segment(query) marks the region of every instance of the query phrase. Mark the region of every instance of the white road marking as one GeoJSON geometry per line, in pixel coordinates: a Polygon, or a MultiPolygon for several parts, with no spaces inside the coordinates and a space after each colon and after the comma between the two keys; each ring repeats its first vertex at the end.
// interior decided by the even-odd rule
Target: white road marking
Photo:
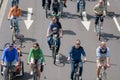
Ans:
{"type": "Polygon", "coordinates": [[[5,12],[7,6],[8,0],[3,0],[3,3],[0,10],[0,29],[2,24],[2,23],[5,12]]]}
{"type": "Polygon", "coordinates": [[[116,17],[114,15],[113,19],[117,27],[119,32],[120,32],[120,26],[118,22],[116,17]]]}
{"type": "Polygon", "coordinates": [[[30,28],[33,22],[33,20],[31,20],[32,14],[32,8],[28,8],[27,20],[24,20],[26,27],[28,30],[30,28]]]}
{"type": "Polygon", "coordinates": [[[88,21],[86,12],[83,12],[83,21],[81,21],[84,26],[87,30],[88,31],[89,31],[90,25],[90,21],[88,21]]]}
{"type": "Polygon", "coordinates": [[[110,4],[108,0],[107,2],[107,6],[110,6],[110,4]]]}

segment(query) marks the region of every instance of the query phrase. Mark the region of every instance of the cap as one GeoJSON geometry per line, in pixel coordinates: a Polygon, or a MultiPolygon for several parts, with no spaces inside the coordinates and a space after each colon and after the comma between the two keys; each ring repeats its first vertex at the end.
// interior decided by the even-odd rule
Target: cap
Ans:
{"type": "Polygon", "coordinates": [[[14,43],[9,43],[9,47],[10,45],[12,48],[13,44],[14,43]]]}

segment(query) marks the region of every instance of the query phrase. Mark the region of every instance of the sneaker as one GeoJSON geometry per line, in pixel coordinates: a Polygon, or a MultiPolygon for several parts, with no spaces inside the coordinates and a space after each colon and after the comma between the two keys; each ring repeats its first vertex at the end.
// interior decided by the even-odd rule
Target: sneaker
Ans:
{"type": "Polygon", "coordinates": [[[13,28],[10,24],[10,29],[12,29],[13,28]]]}
{"type": "Polygon", "coordinates": [[[103,27],[101,25],[101,30],[103,30],[103,27]]]}
{"type": "Polygon", "coordinates": [[[100,80],[98,77],[96,80],[100,80]]]}
{"type": "Polygon", "coordinates": [[[2,77],[3,75],[3,70],[1,73],[2,77]]]}
{"type": "Polygon", "coordinates": [[[33,71],[32,72],[31,70],[30,75],[33,75],[33,71]]]}
{"type": "Polygon", "coordinates": [[[80,75],[79,80],[82,80],[82,77],[80,75]]]}

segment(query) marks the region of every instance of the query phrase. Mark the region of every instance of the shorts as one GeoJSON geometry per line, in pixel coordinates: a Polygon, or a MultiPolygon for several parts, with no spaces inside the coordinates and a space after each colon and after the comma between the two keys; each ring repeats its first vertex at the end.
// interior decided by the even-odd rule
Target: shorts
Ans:
{"type": "MultiPolygon", "coordinates": [[[[40,59],[42,58],[38,59],[37,64],[41,64],[42,63],[42,59],[40,59]]],[[[35,60],[34,62],[34,58],[31,58],[31,59],[30,63],[34,64],[35,60]]]]}
{"type": "Polygon", "coordinates": [[[100,59],[96,61],[98,66],[98,64],[105,65],[106,65],[107,61],[107,59],[105,58],[101,58],[103,59],[100,59]]]}

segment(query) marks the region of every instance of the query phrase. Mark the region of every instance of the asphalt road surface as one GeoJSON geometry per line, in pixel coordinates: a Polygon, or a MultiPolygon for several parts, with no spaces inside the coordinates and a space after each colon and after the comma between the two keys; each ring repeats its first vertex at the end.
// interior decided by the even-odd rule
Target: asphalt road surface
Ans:
{"type": "MultiPolygon", "coordinates": [[[[24,35],[24,39],[23,46],[26,46],[21,49],[23,54],[22,59],[24,61],[24,65],[25,75],[20,77],[17,77],[16,80],[32,80],[32,76],[29,74],[30,70],[30,68],[27,64],[27,59],[29,51],[32,46],[33,42],[38,42],[45,56],[46,61],[46,65],[44,69],[44,72],[42,73],[41,80],[70,80],[70,64],[67,63],[66,60],[69,50],[72,45],[74,45],[76,39],[80,39],[81,40],[81,44],[84,48],[87,55],[88,63],[87,61],[84,65],[83,76],[83,80],[96,80],[96,58],[95,51],[97,47],[98,47],[100,42],[97,37],[96,34],[93,29],[94,29],[94,17],[93,8],[97,1],[95,0],[86,1],[87,7],[86,5],[86,10],[87,16],[84,16],[84,21],[81,21],[76,10],[76,0],[71,1],[69,0],[67,2],[67,8],[64,8],[64,14],[63,18],[60,19],[63,29],[63,37],[61,40],[61,47],[59,52],[61,55],[60,60],[61,58],[61,64],[57,63],[56,65],[53,64],[53,60],[51,56],[51,52],[47,44],[46,32],[48,27],[51,20],[51,18],[49,15],[48,20],[45,16],[45,11],[42,7],[42,3],[41,0],[20,0],[20,2],[19,6],[22,8],[23,12],[22,16],[19,18],[20,32],[20,33],[24,35]]],[[[111,63],[111,67],[107,71],[108,80],[120,80],[120,52],[120,10],[119,6],[120,2],[119,0],[108,0],[108,15],[105,17],[104,24],[102,32],[102,40],[106,41],[107,45],[110,49],[111,63]]],[[[11,36],[10,23],[7,19],[8,12],[10,8],[11,4],[10,5],[10,0],[4,0],[0,12],[0,56],[2,53],[4,44],[7,42],[11,42],[11,36]]],[[[0,78],[2,79],[1,75],[0,78]]]]}

